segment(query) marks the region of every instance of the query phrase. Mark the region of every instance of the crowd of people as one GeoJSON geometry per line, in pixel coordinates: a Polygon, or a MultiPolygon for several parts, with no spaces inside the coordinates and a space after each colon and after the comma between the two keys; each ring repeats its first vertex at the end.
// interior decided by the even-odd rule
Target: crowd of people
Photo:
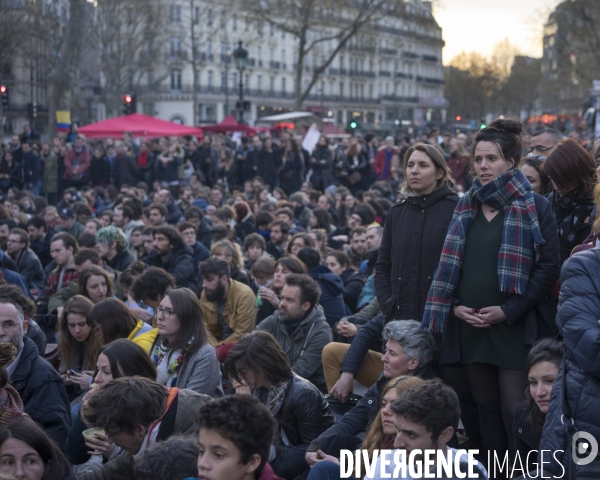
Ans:
{"type": "MultiPolygon", "coordinates": [[[[302,145],[302,138],[286,131],[278,138],[216,136],[203,138],[109,139],[88,141],[75,130],[42,143],[28,126],[1,149],[0,173],[0,479],[173,479],[248,480],[340,478],[341,450],[436,449],[438,459],[459,449],[479,449],[478,478],[504,478],[537,472],[558,477],[566,464],[573,479],[600,476],[600,457],[585,465],[572,463],[571,437],[580,430],[600,438],[600,240],[600,183],[600,143],[590,149],[550,128],[528,134],[517,120],[498,119],[482,130],[451,136],[434,129],[418,138],[363,136],[331,141],[323,135],[310,153],[302,145]],[[527,465],[525,471],[499,471],[487,462],[494,455],[527,465]],[[540,464],[536,451],[555,451],[540,464]]],[[[358,462],[353,469],[354,478],[385,478],[386,465],[378,463],[374,473],[358,462]]]]}

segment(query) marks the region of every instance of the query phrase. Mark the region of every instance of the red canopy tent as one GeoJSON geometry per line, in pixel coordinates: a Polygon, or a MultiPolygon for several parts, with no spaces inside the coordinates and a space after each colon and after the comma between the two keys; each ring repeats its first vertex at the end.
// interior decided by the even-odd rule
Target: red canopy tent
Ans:
{"type": "Polygon", "coordinates": [[[79,128],[79,132],[89,138],[111,138],[122,137],[124,132],[131,132],[134,137],[154,137],[175,135],[180,136],[189,135],[202,138],[202,129],[200,128],[185,126],[137,113],[129,115],[105,120],[79,128]]]}
{"type": "Polygon", "coordinates": [[[247,125],[239,124],[238,122],[232,114],[230,114],[221,122],[219,124],[202,126],[203,131],[219,133],[236,132],[243,132],[247,135],[256,135],[259,131],[255,128],[247,125]]]}

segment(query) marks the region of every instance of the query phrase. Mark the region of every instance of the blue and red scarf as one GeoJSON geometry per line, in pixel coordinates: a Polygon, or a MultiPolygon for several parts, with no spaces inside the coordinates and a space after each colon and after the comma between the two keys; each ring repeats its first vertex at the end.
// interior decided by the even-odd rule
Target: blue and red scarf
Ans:
{"type": "Polygon", "coordinates": [[[484,186],[476,178],[471,188],[460,200],[454,212],[445,240],[440,261],[430,288],[421,327],[433,331],[442,331],[444,323],[449,314],[455,292],[459,282],[466,236],[471,224],[484,202],[491,208],[505,211],[502,242],[498,258],[498,278],[500,291],[512,294],[525,294],[527,287],[531,268],[541,245],[545,243],[540,228],[531,185],[520,170],[510,170],[484,186]]]}

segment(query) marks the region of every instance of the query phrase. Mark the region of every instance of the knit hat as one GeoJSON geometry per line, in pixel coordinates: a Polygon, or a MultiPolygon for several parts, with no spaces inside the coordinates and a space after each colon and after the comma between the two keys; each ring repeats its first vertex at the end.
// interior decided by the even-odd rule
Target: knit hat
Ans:
{"type": "Polygon", "coordinates": [[[357,207],[353,213],[357,215],[361,218],[363,227],[364,226],[368,225],[374,222],[375,218],[375,213],[373,209],[368,205],[362,205],[357,207]]]}
{"type": "Polygon", "coordinates": [[[303,192],[296,192],[291,195],[290,195],[288,199],[290,202],[294,202],[299,204],[303,204],[303,205],[307,203],[307,198],[305,193],[303,192]]]}

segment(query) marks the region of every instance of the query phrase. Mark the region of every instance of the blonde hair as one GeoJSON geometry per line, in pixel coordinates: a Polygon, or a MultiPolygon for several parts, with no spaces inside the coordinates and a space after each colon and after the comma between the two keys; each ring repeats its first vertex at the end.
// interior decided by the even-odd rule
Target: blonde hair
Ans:
{"type": "Polygon", "coordinates": [[[239,269],[243,269],[243,255],[241,249],[239,245],[228,240],[220,240],[214,244],[211,248],[211,255],[215,255],[219,252],[224,251],[225,254],[231,257],[231,265],[235,266],[239,269]]]}

